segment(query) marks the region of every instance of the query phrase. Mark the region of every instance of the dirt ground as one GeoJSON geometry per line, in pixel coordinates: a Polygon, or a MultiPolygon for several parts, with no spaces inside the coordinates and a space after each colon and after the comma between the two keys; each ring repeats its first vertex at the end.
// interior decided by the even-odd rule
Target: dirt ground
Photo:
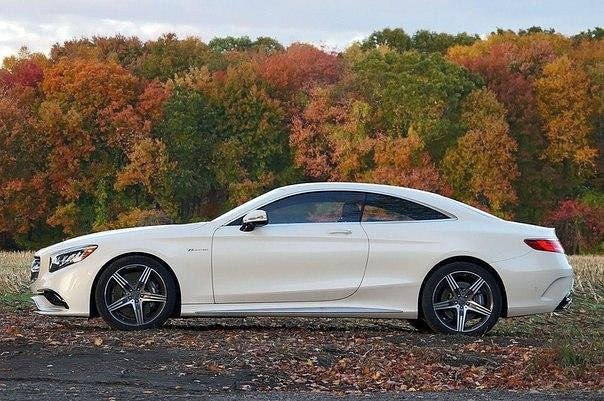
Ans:
{"type": "Polygon", "coordinates": [[[601,363],[570,371],[560,366],[556,349],[549,339],[508,333],[510,323],[505,322],[490,335],[480,338],[419,333],[402,321],[391,320],[272,318],[223,319],[176,319],[160,330],[127,333],[111,330],[99,319],[57,319],[36,315],[31,308],[0,306],[0,399],[47,400],[82,398],[107,400],[164,399],[190,398],[220,400],[299,400],[332,399],[360,400],[421,399],[449,400],[486,399],[521,400],[604,399],[601,363]]]}

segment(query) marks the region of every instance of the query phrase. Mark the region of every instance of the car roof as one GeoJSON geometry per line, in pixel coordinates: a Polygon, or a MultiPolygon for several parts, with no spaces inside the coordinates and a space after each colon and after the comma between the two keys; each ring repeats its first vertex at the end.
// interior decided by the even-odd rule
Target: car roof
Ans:
{"type": "Polygon", "coordinates": [[[372,191],[400,192],[421,193],[430,194],[432,193],[420,190],[406,187],[369,183],[345,182],[311,182],[307,183],[301,183],[289,185],[277,188],[286,191],[296,192],[319,190],[353,190],[373,192],[372,191]]]}

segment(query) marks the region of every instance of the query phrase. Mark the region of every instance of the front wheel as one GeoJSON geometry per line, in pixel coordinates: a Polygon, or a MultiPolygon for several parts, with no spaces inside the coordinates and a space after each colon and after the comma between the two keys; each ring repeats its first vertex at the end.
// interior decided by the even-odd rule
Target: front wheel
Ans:
{"type": "Polygon", "coordinates": [[[464,262],[454,262],[440,268],[430,275],[422,293],[422,310],[425,321],[432,329],[438,332],[448,334],[481,335],[489,331],[496,323],[501,314],[503,304],[501,290],[497,282],[491,273],[485,269],[472,263],[464,262]]]}
{"type": "Polygon", "coordinates": [[[95,299],[98,311],[103,319],[112,327],[122,330],[138,330],[158,327],[164,324],[174,310],[176,301],[176,287],[171,275],[165,266],[154,259],[142,256],[129,256],[117,260],[104,270],[99,278],[95,291],[95,299]]]}

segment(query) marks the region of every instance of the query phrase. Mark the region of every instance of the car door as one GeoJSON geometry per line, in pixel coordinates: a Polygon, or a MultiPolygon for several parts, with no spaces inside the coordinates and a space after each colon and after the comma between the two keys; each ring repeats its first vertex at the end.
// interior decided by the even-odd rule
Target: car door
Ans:
{"type": "Polygon", "coordinates": [[[360,224],[360,218],[364,194],[356,192],[340,191],[321,191],[291,195],[259,208],[267,212],[268,224],[248,232],[240,231],[242,217],[216,230],[213,236],[212,249],[212,265],[215,303],[222,303],[312,301],[323,301],[343,299],[355,292],[363,278],[369,251],[368,239],[360,224]]]}

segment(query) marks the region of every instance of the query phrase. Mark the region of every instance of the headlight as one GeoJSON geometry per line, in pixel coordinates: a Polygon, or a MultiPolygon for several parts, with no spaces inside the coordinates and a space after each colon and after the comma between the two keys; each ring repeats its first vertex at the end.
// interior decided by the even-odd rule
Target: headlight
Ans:
{"type": "Polygon", "coordinates": [[[40,264],[41,260],[39,256],[34,256],[34,259],[31,265],[30,277],[30,281],[32,282],[36,280],[38,278],[40,269],[40,264]]]}
{"type": "Polygon", "coordinates": [[[56,255],[51,256],[49,271],[53,272],[83,260],[91,254],[97,249],[97,245],[91,245],[83,247],[72,249],[56,255]]]}

